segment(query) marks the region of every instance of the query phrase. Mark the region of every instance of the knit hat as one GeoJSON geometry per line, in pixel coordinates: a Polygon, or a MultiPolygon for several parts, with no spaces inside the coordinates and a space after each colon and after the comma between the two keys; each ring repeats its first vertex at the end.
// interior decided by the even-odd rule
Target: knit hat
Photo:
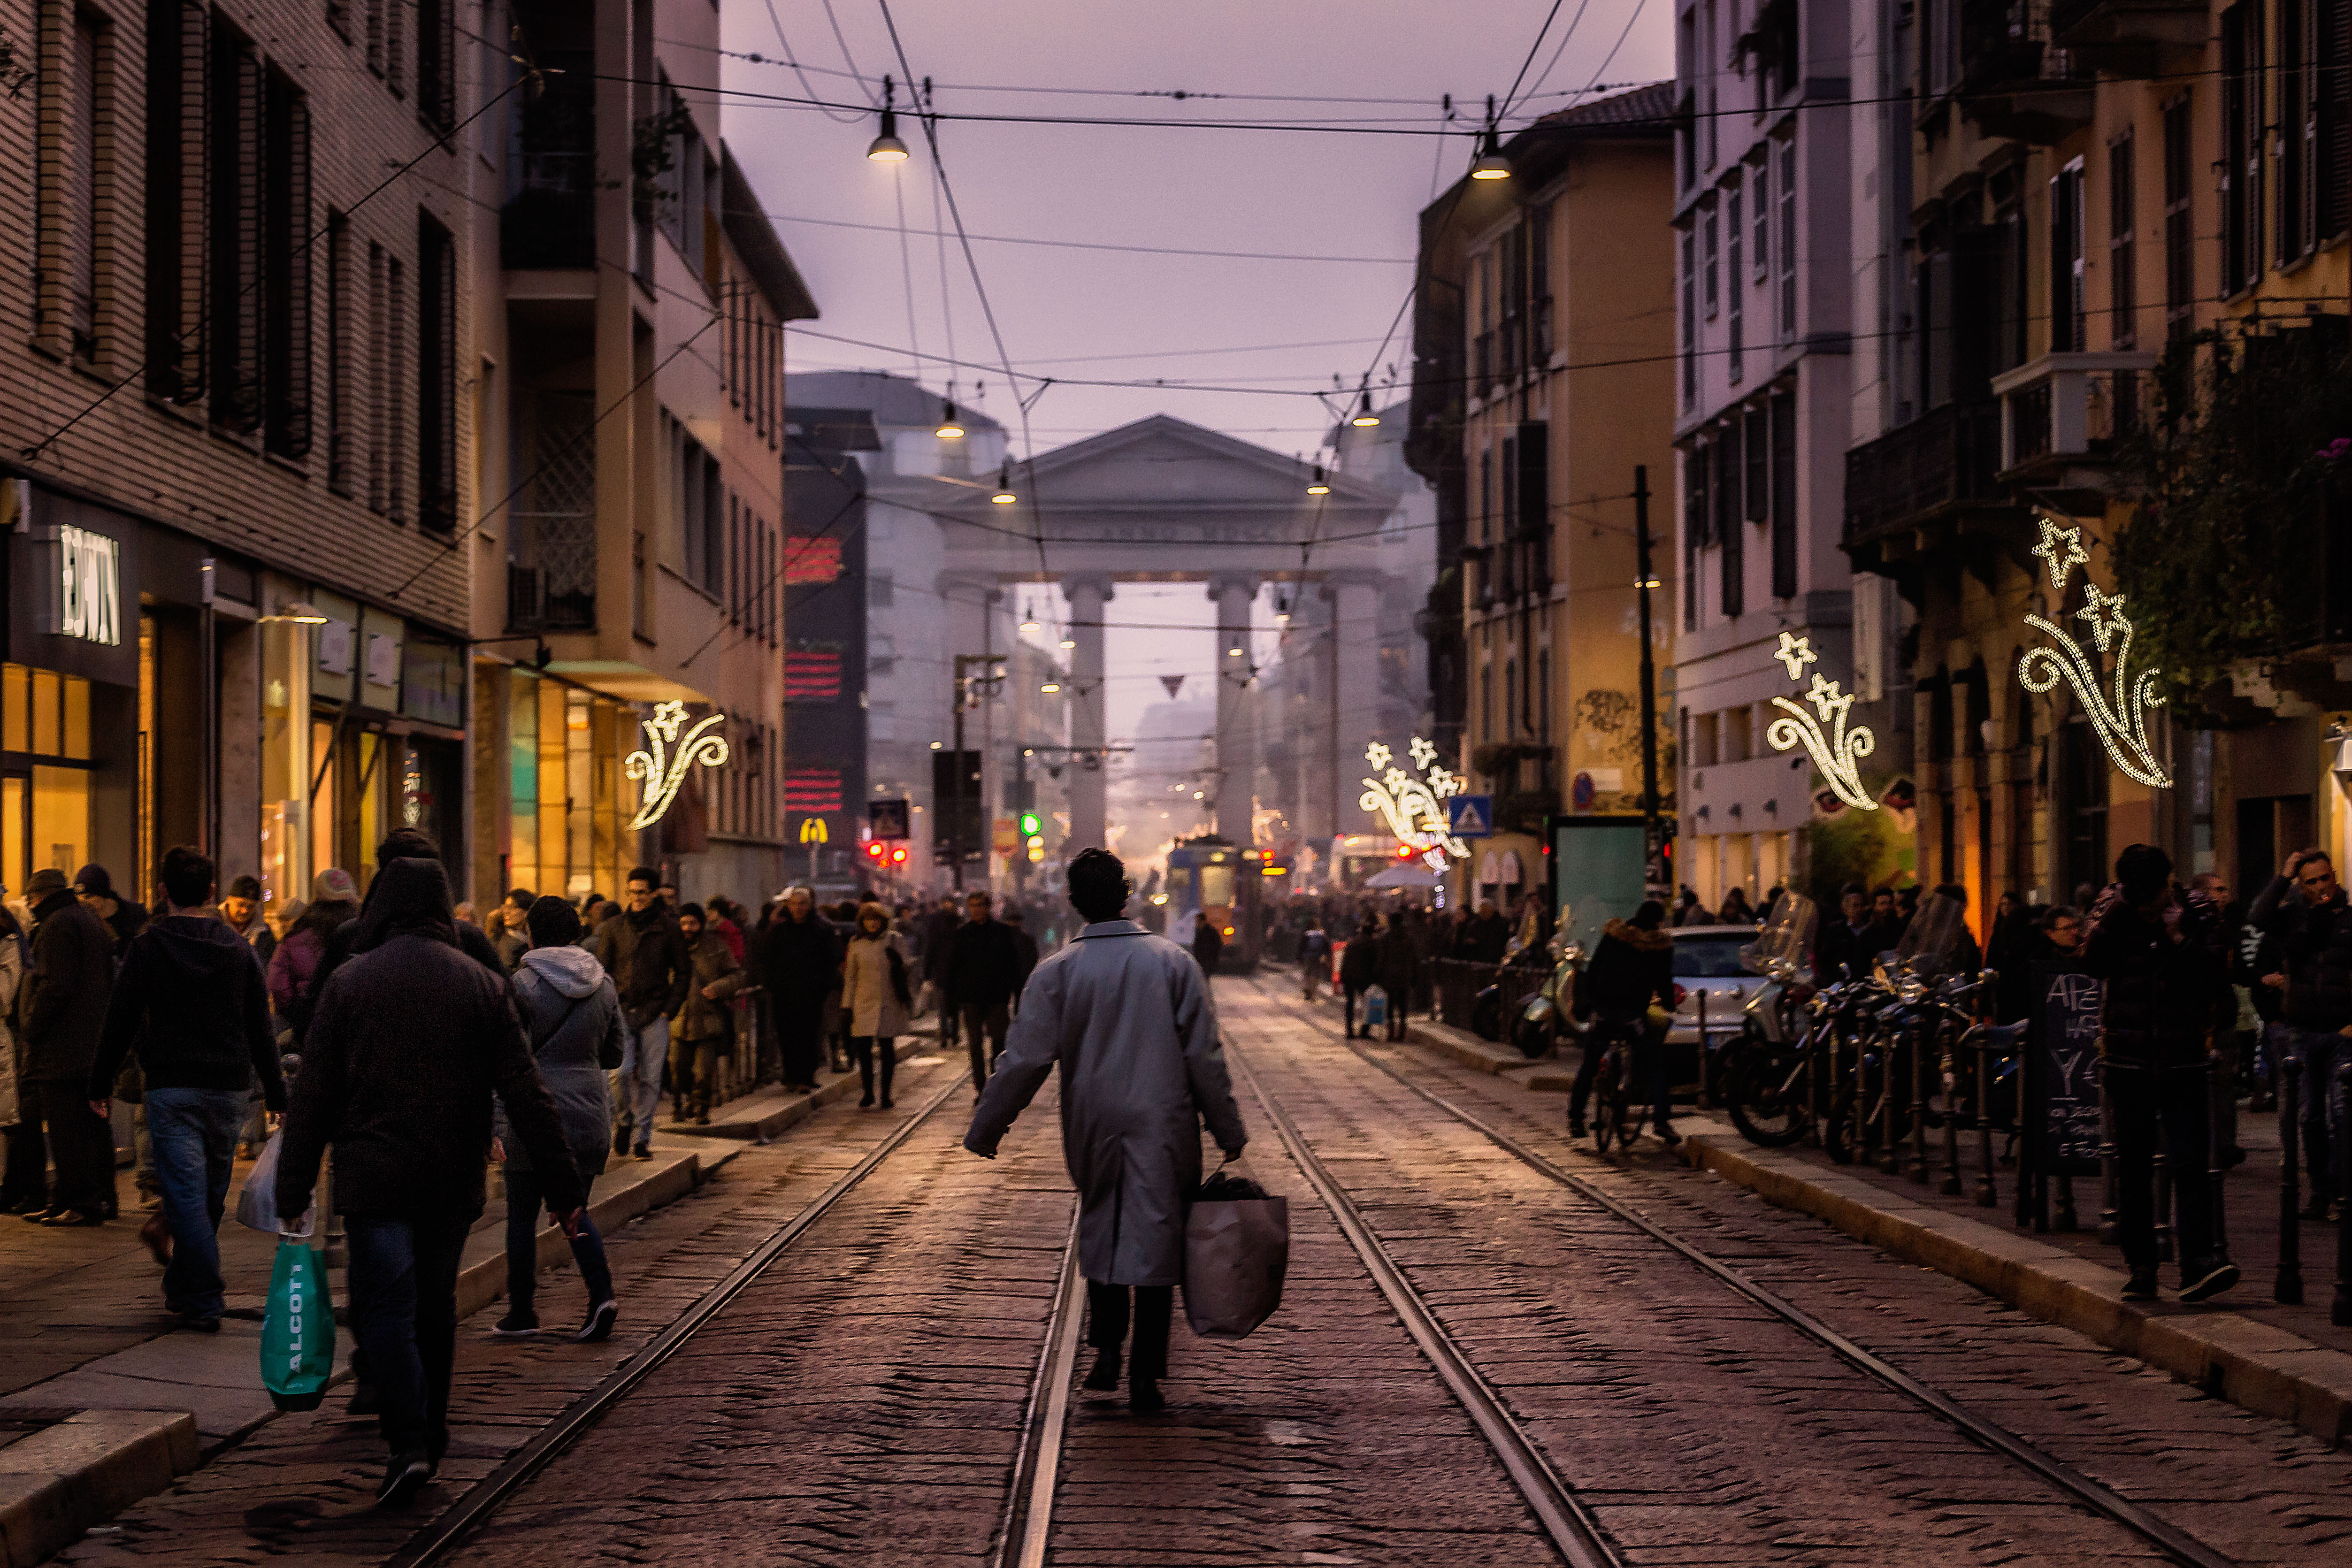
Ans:
{"type": "Polygon", "coordinates": [[[37,904],[60,892],[66,891],[70,886],[63,873],[54,868],[44,868],[33,873],[26,890],[27,901],[37,904]]]}
{"type": "Polygon", "coordinates": [[[356,884],[350,873],[339,868],[331,867],[318,873],[313,879],[310,902],[314,904],[331,902],[358,903],[360,896],[356,884]]]}

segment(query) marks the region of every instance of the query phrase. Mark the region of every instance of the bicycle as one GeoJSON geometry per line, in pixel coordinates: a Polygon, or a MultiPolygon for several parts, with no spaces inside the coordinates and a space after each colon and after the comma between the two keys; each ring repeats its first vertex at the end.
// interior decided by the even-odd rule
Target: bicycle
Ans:
{"type": "Polygon", "coordinates": [[[1627,1149],[1641,1135],[1648,1117],[1648,1107],[1635,1091],[1636,1047],[1644,1032],[1644,1019],[1601,1023],[1610,1033],[1596,1076],[1591,1129],[1597,1152],[1606,1154],[1613,1143],[1627,1149]]]}

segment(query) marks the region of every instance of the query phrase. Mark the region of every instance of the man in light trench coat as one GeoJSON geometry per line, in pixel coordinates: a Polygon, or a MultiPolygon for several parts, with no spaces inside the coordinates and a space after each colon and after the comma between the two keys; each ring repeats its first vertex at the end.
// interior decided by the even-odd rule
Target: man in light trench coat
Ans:
{"type": "Polygon", "coordinates": [[[1061,1115],[1066,1164],[1082,1199],[1078,1245],[1097,1361],[1085,1385],[1100,1391],[1117,1388],[1130,1318],[1134,1326],[1129,1402],[1139,1413],[1160,1410],[1174,1289],[1181,1280],[1187,1200],[1201,1180],[1200,1125],[1203,1119],[1227,1157],[1238,1156],[1247,1141],[1223,1062],[1208,979],[1186,950],[1120,916],[1130,891],[1121,862],[1104,850],[1089,849],[1077,855],[1068,872],[1070,901],[1087,923],[1070,944],[1038,966],[1024,988],[1004,1053],[977,1107],[964,1146],[988,1158],[1058,1061],[1062,1070],[1061,1115]]]}

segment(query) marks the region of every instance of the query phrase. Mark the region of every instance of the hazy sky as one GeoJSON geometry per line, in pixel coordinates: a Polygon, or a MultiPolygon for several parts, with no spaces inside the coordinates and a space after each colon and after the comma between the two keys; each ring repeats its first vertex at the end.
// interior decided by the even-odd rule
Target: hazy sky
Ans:
{"type": "MultiPolygon", "coordinates": [[[[1158,6],[1055,0],[895,0],[891,9],[912,75],[930,77],[940,112],[1184,121],[1153,127],[941,121],[940,153],[1013,367],[1058,379],[1033,402],[1026,436],[961,250],[952,237],[918,123],[902,115],[898,129],[916,157],[892,168],[865,159],[875,114],[767,101],[750,94],[875,105],[885,72],[904,78],[877,0],[727,0],[724,47],[802,68],[730,58],[724,68],[726,135],[819,303],[822,317],[791,334],[790,367],[917,370],[909,350],[971,361],[969,369],[920,361],[923,380],[958,388],[1011,427],[1015,452],[1041,451],[1163,411],[1286,453],[1312,453],[1332,421],[1313,391],[1409,374],[1409,322],[1381,348],[1408,294],[1419,210],[1475,155],[1465,138],[1379,133],[1436,129],[1447,92],[1475,130],[1487,94],[1505,95],[1551,14],[1507,126],[1572,103],[1589,84],[1633,84],[1671,74],[1672,8],[1659,0],[1191,0],[1158,6]],[[1074,244],[1363,258],[1301,261],[1066,247],[1074,244]],[[1344,132],[1195,128],[1201,120],[1309,120],[1344,132]],[[1065,384],[1166,379],[1240,390],[1065,384]]],[[[1153,676],[1214,668],[1213,636],[1154,630],[1109,634],[1114,733],[1165,695],[1153,676]]],[[[1109,620],[1212,623],[1206,594],[1190,587],[1119,592],[1109,620]]]]}

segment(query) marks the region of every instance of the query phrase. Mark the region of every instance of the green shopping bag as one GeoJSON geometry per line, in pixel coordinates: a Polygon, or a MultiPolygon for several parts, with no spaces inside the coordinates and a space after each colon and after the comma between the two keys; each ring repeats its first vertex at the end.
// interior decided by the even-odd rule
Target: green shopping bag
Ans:
{"type": "Polygon", "coordinates": [[[333,1368],[334,1333],[331,1302],[322,1255],[299,1239],[283,1238],[276,1255],[264,1318],[260,1351],[264,1381],[278,1409],[306,1412],[319,1407],[333,1368]]]}

